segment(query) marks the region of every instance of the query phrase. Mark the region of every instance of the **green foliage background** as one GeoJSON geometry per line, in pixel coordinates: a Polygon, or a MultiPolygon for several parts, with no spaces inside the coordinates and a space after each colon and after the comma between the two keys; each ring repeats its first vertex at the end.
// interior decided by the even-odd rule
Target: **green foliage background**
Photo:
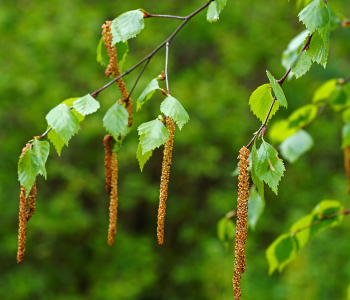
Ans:
{"type": "MultiPolygon", "coordinates": [[[[78,135],[74,137],[59,158],[52,146],[47,166],[48,181],[38,177],[37,212],[28,224],[27,245],[24,263],[16,265],[19,186],[17,179],[17,160],[26,141],[46,130],[45,116],[55,106],[67,98],[80,97],[96,90],[108,81],[95,55],[103,21],[113,19],[123,12],[141,7],[150,13],[188,15],[205,1],[104,1],[88,0],[62,1],[17,0],[1,2],[0,19],[1,44],[0,51],[1,74],[0,79],[0,219],[0,298],[4,300],[55,299],[75,300],[84,299],[168,299],[232,299],[233,246],[228,253],[216,236],[217,221],[236,206],[237,178],[230,176],[237,163],[238,150],[248,142],[261,123],[249,110],[248,99],[255,88],[267,82],[266,68],[279,78],[285,73],[279,60],[289,41],[305,27],[298,21],[295,3],[284,1],[229,1],[218,22],[209,24],[203,12],[190,21],[171,44],[169,73],[171,94],[182,102],[191,119],[181,132],[176,131],[165,230],[165,245],[159,248],[156,239],[156,222],[162,150],[157,149],[141,174],[136,157],[138,139],[136,126],[158,117],[162,95],[152,98],[135,117],[135,125],[118,156],[119,168],[119,194],[118,231],[114,247],[107,245],[108,213],[109,200],[104,185],[103,115],[120,95],[115,85],[99,95],[101,108],[96,114],[87,116],[78,135]]],[[[242,281],[243,299],[288,299],[312,300],[345,299],[350,277],[350,222],[346,219],[341,227],[325,231],[310,242],[292,264],[281,274],[276,273],[269,278],[265,250],[278,235],[287,231],[292,223],[307,213],[322,199],[338,199],[346,208],[350,206],[341,148],[341,117],[328,110],[308,128],[315,141],[314,148],[293,165],[286,163],[286,172],[276,197],[269,189],[266,193],[266,209],[254,232],[249,231],[247,246],[247,269],[242,281]]],[[[327,79],[347,76],[350,71],[350,30],[340,29],[332,32],[329,62],[326,70],[316,64],[306,76],[286,83],[283,88],[289,103],[289,110],[281,108],[271,122],[287,116],[295,109],[309,102],[316,88],[327,79]]],[[[163,19],[147,19],[145,28],[136,39],[129,41],[130,51],[124,68],[130,67],[150,52],[171,34],[180,21],[163,19]]],[[[161,51],[151,62],[133,95],[135,101],[147,84],[163,71],[165,51],[161,51]]],[[[349,1],[327,1],[345,15],[350,16],[349,1]]],[[[130,89],[137,76],[137,72],[124,78],[130,89]]]]}

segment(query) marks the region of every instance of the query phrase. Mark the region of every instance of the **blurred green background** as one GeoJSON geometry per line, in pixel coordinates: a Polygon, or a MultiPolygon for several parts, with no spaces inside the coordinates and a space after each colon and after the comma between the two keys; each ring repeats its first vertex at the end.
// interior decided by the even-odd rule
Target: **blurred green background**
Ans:
{"type": "MultiPolygon", "coordinates": [[[[217,23],[208,24],[204,11],[189,22],[171,43],[169,73],[171,93],[180,100],[192,119],[181,131],[176,131],[165,228],[165,245],[159,248],[156,236],[157,212],[162,149],[156,151],[141,174],[135,157],[138,141],[136,127],[143,122],[154,119],[160,114],[159,106],[163,96],[155,96],[135,117],[135,125],[118,156],[119,182],[118,230],[115,243],[111,248],[107,243],[109,197],[104,186],[103,114],[120,97],[116,85],[99,94],[101,108],[97,113],[86,118],[78,135],[74,137],[59,158],[53,147],[47,164],[48,180],[38,179],[37,212],[28,224],[26,254],[22,265],[16,264],[19,185],[17,178],[17,163],[21,150],[29,139],[44,132],[46,128],[45,115],[55,106],[67,98],[83,96],[96,90],[107,82],[103,69],[96,61],[96,49],[104,21],[113,19],[125,11],[141,8],[153,14],[187,15],[204,4],[204,0],[178,1],[135,0],[131,1],[77,0],[71,1],[1,0],[0,19],[0,98],[0,221],[0,300],[55,299],[75,300],[84,299],[118,300],[177,299],[233,299],[232,282],[234,257],[232,244],[228,253],[216,235],[217,221],[236,206],[237,178],[230,175],[236,166],[238,150],[249,141],[261,124],[249,110],[248,99],[256,87],[267,82],[266,68],[278,79],[285,73],[279,60],[289,41],[304,28],[297,18],[298,11],[293,1],[237,1],[229,0],[217,23]]],[[[314,148],[293,165],[286,163],[287,171],[281,183],[278,196],[267,190],[265,211],[255,230],[248,233],[247,252],[247,270],[242,279],[243,299],[298,300],[345,299],[350,279],[350,223],[347,218],[341,227],[328,230],[314,238],[283,273],[269,276],[265,250],[278,235],[287,231],[290,225],[324,199],[335,199],[350,207],[341,148],[341,118],[329,109],[308,128],[315,141],[314,148]]],[[[327,79],[347,76],[350,71],[350,30],[340,28],[332,33],[329,62],[326,70],[316,64],[305,77],[285,83],[284,90],[289,102],[288,110],[282,108],[272,121],[287,117],[294,109],[310,102],[313,92],[327,79]]],[[[145,28],[137,38],[130,41],[130,49],[125,68],[131,67],[167,38],[181,21],[168,19],[147,19],[145,28]]],[[[165,50],[152,59],[133,96],[135,101],[149,81],[159,75],[164,68],[165,50]]],[[[345,15],[350,16],[350,1],[332,0],[333,7],[345,15]]],[[[138,71],[124,78],[131,89],[138,71]]]]}

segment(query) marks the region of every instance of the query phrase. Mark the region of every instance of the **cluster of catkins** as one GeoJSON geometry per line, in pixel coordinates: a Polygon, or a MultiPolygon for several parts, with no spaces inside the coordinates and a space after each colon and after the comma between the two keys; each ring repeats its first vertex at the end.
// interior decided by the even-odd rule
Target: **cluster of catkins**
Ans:
{"type": "MultiPolygon", "coordinates": [[[[26,240],[26,236],[27,222],[33,215],[35,211],[36,207],[36,191],[37,193],[36,185],[35,181],[27,199],[26,195],[26,191],[23,185],[21,185],[20,197],[19,210],[19,225],[18,240],[17,263],[21,263],[23,261],[24,257],[26,240]]],[[[20,158],[22,158],[25,154],[31,147],[31,143],[28,143],[25,148],[23,148],[20,158]]]]}
{"type": "MultiPolygon", "coordinates": [[[[107,53],[109,57],[109,64],[104,74],[109,78],[112,74],[115,79],[121,75],[120,70],[118,65],[117,50],[116,46],[112,42],[112,35],[110,27],[112,23],[111,21],[107,21],[102,27],[103,29],[102,33],[105,46],[107,53]]],[[[132,101],[129,97],[129,94],[122,78],[119,78],[116,82],[122,95],[124,101],[126,101],[126,107],[125,107],[129,114],[128,126],[131,127],[133,120],[133,105],[132,101]]]]}
{"type": "Polygon", "coordinates": [[[245,146],[240,150],[240,154],[238,157],[240,160],[238,164],[239,168],[239,176],[237,208],[236,234],[235,249],[235,261],[233,283],[234,292],[235,300],[239,300],[241,297],[241,289],[240,285],[241,279],[241,274],[243,274],[245,270],[246,263],[245,254],[245,246],[247,235],[248,213],[249,187],[249,169],[248,171],[249,164],[248,159],[249,155],[249,151],[245,146]]]}
{"type": "Polygon", "coordinates": [[[174,121],[170,118],[166,118],[166,125],[168,130],[169,136],[168,140],[166,141],[163,155],[162,170],[160,190],[159,206],[158,213],[158,224],[157,231],[158,241],[159,245],[163,245],[164,239],[164,220],[166,212],[166,204],[168,193],[168,187],[169,181],[170,169],[172,158],[173,145],[174,141],[175,125],[174,121]]]}

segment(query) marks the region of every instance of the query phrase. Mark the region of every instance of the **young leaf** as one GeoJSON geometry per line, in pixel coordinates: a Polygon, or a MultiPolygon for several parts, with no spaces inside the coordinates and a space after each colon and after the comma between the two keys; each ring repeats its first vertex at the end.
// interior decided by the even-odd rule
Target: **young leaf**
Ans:
{"type": "Polygon", "coordinates": [[[328,42],[326,43],[318,32],[313,33],[312,41],[311,42],[308,50],[306,50],[306,54],[311,58],[313,62],[317,62],[319,64],[323,65],[324,68],[326,68],[328,56],[329,48],[329,35],[328,38],[328,42]]]}
{"type": "Polygon", "coordinates": [[[281,153],[282,157],[291,163],[293,163],[303,154],[311,149],[313,145],[313,140],[311,136],[305,131],[303,130],[299,130],[298,132],[289,137],[280,145],[281,153]]]}
{"type": "Polygon", "coordinates": [[[64,141],[56,131],[52,129],[48,134],[48,138],[55,147],[55,148],[57,152],[59,157],[61,154],[62,148],[64,147],[65,143],[64,141]]]}
{"type": "Polygon", "coordinates": [[[318,102],[322,100],[327,100],[333,92],[335,89],[337,85],[337,79],[332,79],[327,81],[318,88],[315,92],[313,96],[312,102],[314,103],[318,102]]]}
{"type": "Polygon", "coordinates": [[[33,150],[31,148],[26,151],[26,152],[22,158],[20,158],[18,165],[18,177],[20,182],[24,187],[26,191],[26,196],[28,196],[34,184],[37,175],[39,170],[39,164],[33,150]]]}
{"type": "Polygon", "coordinates": [[[282,57],[282,65],[287,71],[290,68],[292,63],[296,58],[300,52],[306,37],[307,37],[309,33],[308,30],[305,30],[299,34],[294,38],[291,41],[288,45],[287,49],[283,52],[282,57]]]}
{"type": "Polygon", "coordinates": [[[168,95],[165,100],[161,103],[160,109],[162,113],[163,113],[167,116],[171,117],[178,126],[180,130],[181,130],[184,125],[189,121],[189,116],[188,114],[179,101],[170,95],[168,95]]]}
{"type": "Polygon", "coordinates": [[[117,103],[116,103],[108,110],[103,119],[103,124],[106,130],[113,136],[115,140],[118,140],[120,135],[123,137],[127,135],[128,131],[128,119],[129,115],[127,111],[121,104],[117,103]]]}
{"type": "Polygon", "coordinates": [[[207,21],[211,22],[216,22],[219,18],[220,13],[223,9],[225,6],[227,2],[227,0],[216,0],[211,3],[210,4],[207,11],[207,21]]]}
{"type": "Polygon", "coordinates": [[[97,62],[101,63],[102,66],[106,68],[109,63],[109,58],[104,45],[103,38],[102,36],[97,47],[97,62]]]}
{"type": "Polygon", "coordinates": [[[157,89],[160,90],[159,84],[157,78],[155,78],[150,82],[140,96],[137,101],[137,111],[141,109],[142,105],[146,103],[153,95],[157,89]]]}
{"type": "Polygon", "coordinates": [[[35,141],[33,144],[33,152],[36,158],[38,165],[38,174],[40,174],[45,177],[46,180],[47,178],[47,174],[45,166],[49,154],[50,148],[50,144],[46,141],[40,141],[37,139],[35,139],[35,141]]]}
{"type": "Polygon", "coordinates": [[[304,23],[304,24],[311,34],[312,33],[317,29],[322,27],[328,24],[329,22],[329,11],[323,0],[314,0],[306,7],[299,13],[299,20],[304,23]]]}
{"type": "Polygon", "coordinates": [[[156,120],[141,124],[138,129],[138,132],[140,136],[140,143],[142,147],[142,153],[143,155],[152,150],[164,144],[169,137],[169,134],[167,128],[160,120],[156,119],[156,120]]]}
{"type": "Polygon", "coordinates": [[[349,146],[350,146],[350,121],[349,121],[343,126],[342,131],[342,147],[343,149],[349,146]]]}
{"type": "Polygon", "coordinates": [[[143,154],[142,152],[142,148],[141,143],[139,143],[137,151],[137,158],[139,162],[141,173],[143,170],[144,166],[149,159],[152,155],[153,154],[153,150],[151,150],[143,154]]]}
{"type": "MultiPolygon", "coordinates": [[[[75,100],[79,99],[79,97],[75,97],[77,98],[71,98],[67,99],[62,102],[61,103],[61,104],[65,104],[66,106],[70,108],[73,107],[73,104],[75,100]]],[[[71,109],[71,110],[74,114],[79,120],[79,122],[82,122],[85,118],[85,116],[84,116],[75,110],[75,108],[71,109]]]]}
{"type": "Polygon", "coordinates": [[[126,41],[124,42],[120,42],[116,44],[117,52],[117,54],[118,64],[120,72],[123,72],[123,66],[126,59],[127,55],[129,51],[129,49],[128,42],[126,41]]]}
{"type": "Polygon", "coordinates": [[[296,128],[300,129],[305,126],[312,122],[317,115],[318,111],[318,107],[316,105],[310,104],[301,107],[293,112],[288,118],[289,126],[289,128],[296,128]]]}
{"type": "Polygon", "coordinates": [[[251,229],[254,230],[259,219],[264,210],[265,204],[263,200],[259,194],[256,190],[255,186],[253,186],[250,190],[249,196],[248,207],[248,223],[251,229]]]}
{"type": "Polygon", "coordinates": [[[93,98],[90,94],[88,94],[83,97],[80,98],[75,101],[74,101],[73,105],[77,112],[78,112],[84,116],[91,114],[97,111],[100,107],[100,103],[93,98]]]}
{"type": "Polygon", "coordinates": [[[275,143],[282,143],[284,140],[298,131],[298,128],[289,128],[290,124],[288,120],[280,120],[278,121],[273,123],[271,127],[269,128],[268,133],[269,139],[273,141],[275,143]]]}
{"type": "Polygon", "coordinates": [[[277,195],[278,185],[281,179],[285,170],[285,168],[282,160],[278,158],[278,153],[271,145],[264,141],[263,142],[258,151],[258,158],[256,166],[256,173],[261,180],[263,180],[277,195]]]}
{"type": "Polygon", "coordinates": [[[60,136],[67,145],[71,137],[79,131],[80,127],[79,120],[74,114],[67,106],[63,104],[59,104],[47,114],[46,119],[48,123],[60,136]]]}
{"type": "Polygon", "coordinates": [[[304,75],[305,74],[309,71],[312,64],[312,59],[307,55],[308,54],[304,51],[300,53],[291,64],[291,68],[297,79],[304,75]]]}
{"type": "Polygon", "coordinates": [[[134,38],[144,27],[144,18],[143,13],[139,10],[135,10],[124,13],[112,21],[111,31],[113,38],[113,44],[121,42],[125,42],[129,39],[134,38]]]}
{"type": "MultiPolygon", "coordinates": [[[[272,95],[271,94],[270,84],[264,84],[256,89],[252,94],[249,100],[249,104],[252,112],[257,116],[259,120],[263,122],[264,121],[271,106],[273,99],[272,95]]],[[[270,115],[269,117],[269,121],[274,114],[275,114],[279,107],[279,106],[278,102],[275,102],[270,115]]]]}
{"type": "MultiPolygon", "coordinates": [[[[251,153],[251,175],[253,183],[255,184],[258,190],[261,200],[264,204],[265,201],[264,196],[264,183],[259,177],[257,174],[257,170],[256,170],[258,162],[258,153],[256,147],[256,143],[254,142],[251,153]]],[[[249,208],[248,211],[249,213],[249,208]]]]}
{"type": "Polygon", "coordinates": [[[230,240],[234,240],[235,236],[236,227],[233,221],[230,219],[226,217],[220,219],[217,225],[217,233],[218,237],[223,243],[227,251],[229,246],[229,242],[230,240]]]}
{"type": "Polygon", "coordinates": [[[288,234],[283,234],[276,239],[268,248],[266,251],[266,255],[269,265],[269,276],[278,268],[279,272],[281,272],[287,264],[295,259],[297,254],[297,242],[295,237],[288,234]]]}
{"type": "Polygon", "coordinates": [[[268,77],[275,95],[280,105],[286,107],[288,106],[287,101],[281,86],[280,85],[277,81],[272,75],[269,71],[266,71],[268,77]]]}

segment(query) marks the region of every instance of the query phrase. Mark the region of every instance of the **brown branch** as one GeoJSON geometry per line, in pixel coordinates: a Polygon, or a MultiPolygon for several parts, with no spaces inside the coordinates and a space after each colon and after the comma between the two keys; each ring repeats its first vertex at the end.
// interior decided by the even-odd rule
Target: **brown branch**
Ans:
{"type": "Polygon", "coordinates": [[[292,232],[292,234],[293,236],[302,231],[310,228],[317,225],[322,222],[329,219],[339,217],[337,216],[345,215],[343,216],[350,214],[350,209],[346,210],[344,210],[340,212],[327,215],[322,216],[320,219],[312,223],[307,226],[300,228],[292,232]]]}
{"type": "MultiPolygon", "coordinates": [[[[210,5],[210,3],[214,1],[215,0],[209,0],[208,2],[186,17],[182,18],[183,17],[177,17],[184,20],[180,25],[170,36],[170,37],[161,44],[153,51],[148,55],[132,67],[123,73],[119,76],[115,78],[104,86],[99,89],[91,94],[92,97],[96,98],[100,92],[104,90],[118,80],[123,77],[129,74],[133,71],[144,62],[150,60],[158,51],[171,42],[181,29],[185,26],[188,21],[203,10],[210,5]]],[[[40,137],[41,138],[45,137],[51,130],[51,126],[48,130],[43,133],[40,137]]],[[[145,17],[147,18],[148,13],[144,13],[145,17]]],[[[156,15],[149,15],[152,16],[158,16],[156,15]]],[[[170,17],[172,16],[167,16],[170,17]]]]}
{"type": "MultiPolygon", "coordinates": [[[[258,131],[257,131],[252,139],[246,147],[247,148],[249,148],[258,136],[263,129],[266,128],[268,119],[269,119],[271,112],[276,100],[277,100],[276,95],[273,100],[269,110],[264,121],[260,127],[258,131]]],[[[282,86],[285,80],[292,70],[290,67],[289,69],[281,79],[277,81],[280,85],[281,86],[282,86]]],[[[300,52],[301,53],[306,50],[307,50],[311,41],[312,35],[313,34],[311,34],[308,39],[304,46],[300,52]]]]}

